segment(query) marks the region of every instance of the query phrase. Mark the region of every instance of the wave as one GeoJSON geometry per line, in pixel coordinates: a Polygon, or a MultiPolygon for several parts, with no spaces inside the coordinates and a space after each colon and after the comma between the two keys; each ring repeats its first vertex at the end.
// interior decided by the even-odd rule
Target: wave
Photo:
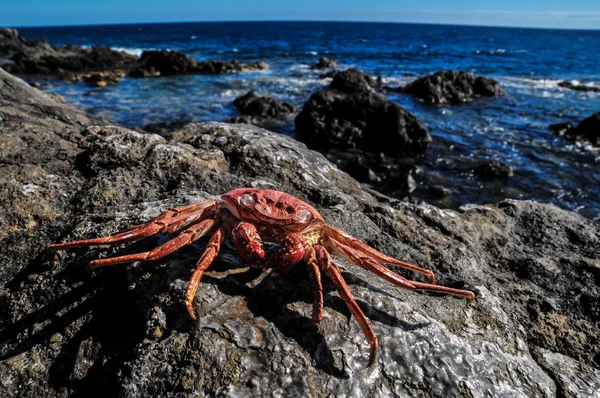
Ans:
{"type": "Polygon", "coordinates": [[[144,51],[149,50],[153,50],[151,49],[136,48],[122,47],[111,47],[112,50],[122,52],[139,57],[144,51]]]}

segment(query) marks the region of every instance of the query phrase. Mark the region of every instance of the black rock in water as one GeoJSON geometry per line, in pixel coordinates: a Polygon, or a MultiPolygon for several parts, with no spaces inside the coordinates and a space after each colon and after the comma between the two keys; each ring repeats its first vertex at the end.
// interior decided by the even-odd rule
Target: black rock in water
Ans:
{"type": "Polygon", "coordinates": [[[337,61],[335,60],[324,57],[321,57],[318,62],[311,66],[311,69],[332,69],[337,67],[337,61]]]}
{"type": "Polygon", "coordinates": [[[473,172],[476,176],[482,179],[505,179],[513,176],[514,172],[513,168],[509,165],[496,161],[489,161],[476,166],[473,172]]]}
{"type": "Polygon", "coordinates": [[[280,118],[295,111],[294,107],[291,103],[284,101],[282,102],[270,97],[257,96],[253,91],[249,91],[249,92],[235,99],[234,104],[242,114],[256,117],[269,118],[280,118]]]}
{"type": "Polygon", "coordinates": [[[381,152],[393,156],[422,156],[427,150],[432,139],[423,124],[412,114],[373,90],[378,83],[365,73],[356,69],[336,73],[329,87],[321,90],[312,95],[295,120],[296,133],[300,139],[312,147],[321,149],[334,148],[356,148],[371,152],[381,152]]]}
{"type": "Polygon", "coordinates": [[[600,111],[583,120],[576,126],[573,126],[570,122],[554,124],[549,126],[549,130],[566,138],[571,140],[590,144],[597,147],[600,147],[600,111]]]}
{"type": "Polygon", "coordinates": [[[480,97],[488,97],[505,95],[505,92],[495,80],[481,76],[477,76],[471,72],[466,72],[450,70],[448,71],[439,71],[432,75],[421,77],[406,86],[398,88],[397,91],[413,95],[428,104],[444,104],[442,103],[457,104],[467,102],[480,97]]]}
{"type": "Polygon", "coordinates": [[[600,87],[591,86],[587,86],[578,84],[579,85],[574,85],[573,83],[566,81],[562,81],[558,83],[558,86],[565,88],[566,88],[577,91],[590,92],[600,92],[600,87]]]}

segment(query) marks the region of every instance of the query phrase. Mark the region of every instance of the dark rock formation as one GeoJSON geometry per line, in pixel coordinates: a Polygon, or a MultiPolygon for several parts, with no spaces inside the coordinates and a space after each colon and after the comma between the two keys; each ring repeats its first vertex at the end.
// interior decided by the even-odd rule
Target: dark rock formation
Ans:
{"type": "Polygon", "coordinates": [[[450,70],[448,71],[439,71],[432,75],[421,77],[404,87],[397,88],[397,91],[413,95],[422,100],[428,104],[440,104],[444,103],[455,104],[463,103],[481,97],[485,97],[505,95],[504,91],[495,80],[488,78],[476,75],[470,72],[462,72],[450,70]]]}
{"type": "Polygon", "coordinates": [[[252,91],[251,91],[235,99],[234,104],[242,114],[262,118],[281,118],[295,111],[291,103],[284,101],[282,102],[270,97],[264,97],[258,96],[252,91]]]}
{"type": "Polygon", "coordinates": [[[128,69],[136,62],[137,57],[121,52],[102,47],[85,48],[73,45],[59,46],[51,46],[44,39],[37,41],[30,41],[20,36],[16,30],[3,28],[0,32],[0,55],[11,56],[10,61],[3,61],[0,66],[11,73],[28,74],[47,74],[60,75],[66,72],[97,72],[109,70],[128,69]]]}
{"type": "Polygon", "coordinates": [[[245,64],[235,60],[231,62],[210,60],[208,61],[198,62],[185,54],[177,51],[159,50],[161,51],[144,51],[137,66],[129,72],[131,77],[140,77],[165,76],[193,73],[206,74],[219,74],[259,70],[268,68],[268,64],[263,61],[253,62],[245,64]]]}
{"type": "Polygon", "coordinates": [[[555,133],[568,139],[584,143],[588,143],[595,146],[600,146],[600,111],[583,120],[576,126],[573,126],[570,122],[554,124],[548,127],[550,130],[555,133]]]}
{"type": "MultiPolygon", "coordinates": [[[[416,396],[594,396],[600,388],[600,283],[600,224],[553,206],[512,200],[489,206],[472,205],[453,211],[408,204],[362,189],[358,183],[318,154],[290,138],[247,125],[193,124],[173,133],[170,139],[111,126],[36,90],[0,70],[0,207],[0,396],[109,396],[113,397],[216,396],[263,397],[275,393],[287,396],[411,397],[416,396]],[[399,289],[368,272],[339,260],[353,293],[380,338],[380,353],[374,366],[365,370],[368,346],[330,281],[324,277],[325,315],[319,329],[310,322],[312,293],[302,266],[292,275],[255,280],[259,274],[248,268],[229,243],[224,245],[218,258],[204,276],[194,306],[200,319],[191,322],[182,302],[187,281],[206,241],[183,248],[167,258],[151,262],[108,267],[90,276],[84,268],[92,258],[150,250],[169,238],[159,235],[123,247],[80,249],[60,254],[56,262],[44,254],[48,243],[106,235],[143,222],[171,207],[206,199],[240,186],[270,187],[286,191],[316,206],[330,224],[343,229],[388,254],[434,270],[441,284],[474,290],[478,296],[471,305],[459,299],[399,289]]],[[[402,272],[405,277],[419,279],[414,273],[402,272]]]]}
{"type": "Polygon", "coordinates": [[[47,50],[51,48],[44,38],[36,41],[28,40],[21,36],[16,29],[11,29],[4,27],[0,29],[0,56],[10,56],[20,52],[29,52],[36,48],[42,48],[47,50]]]}
{"type": "Polygon", "coordinates": [[[573,83],[566,81],[562,81],[558,83],[558,86],[565,88],[566,88],[577,91],[590,92],[600,92],[600,87],[589,86],[581,85],[574,85],[573,83]]]}
{"type": "Polygon", "coordinates": [[[330,59],[325,57],[321,57],[318,62],[311,66],[311,69],[329,69],[336,68],[337,64],[336,60],[330,59]]]}
{"type": "Polygon", "coordinates": [[[428,149],[431,139],[422,123],[409,112],[392,102],[382,95],[371,91],[378,84],[369,76],[355,68],[336,74],[328,88],[323,89],[312,95],[295,120],[296,132],[299,138],[311,147],[323,149],[332,148],[356,148],[371,152],[381,152],[395,156],[418,156],[424,154],[428,149]]]}
{"type": "Polygon", "coordinates": [[[144,77],[161,75],[164,76],[189,73],[196,67],[197,62],[183,53],[175,51],[161,50],[157,51],[143,51],[137,67],[130,72],[130,76],[135,77],[144,77]]]}
{"type": "Polygon", "coordinates": [[[514,172],[513,168],[509,165],[496,161],[488,161],[481,164],[474,168],[473,174],[482,179],[505,179],[513,176],[514,172]]]}

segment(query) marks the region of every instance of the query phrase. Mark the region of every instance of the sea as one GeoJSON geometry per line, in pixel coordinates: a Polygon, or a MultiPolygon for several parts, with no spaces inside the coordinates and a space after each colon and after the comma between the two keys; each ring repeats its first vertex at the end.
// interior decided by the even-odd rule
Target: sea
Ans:
{"type": "MultiPolygon", "coordinates": [[[[415,173],[417,187],[413,195],[443,207],[456,208],[469,203],[493,203],[507,198],[535,200],[568,209],[594,220],[600,220],[600,150],[566,140],[549,131],[547,126],[561,122],[576,123],[600,110],[600,93],[575,91],[557,86],[561,80],[600,88],[600,31],[511,28],[389,23],[309,22],[225,22],[19,28],[21,34],[30,40],[44,37],[53,45],[105,46],[139,56],[144,50],[165,49],[181,51],[198,60],[266,61],[270,66],[268,70],[214,76],[194,75],[139,79],[125,78],[116,86],[92,88],[85,84],[53,80],[43,82],[41,89],[62,95],[71,103],[93,114],[105,116],[123,125],[140,127],[152,123],[186,120],[195,121],[224,121],[239,114],[231,102],[249,90],[292,103],[300,109],[312,93],[329,84],[330,80],[318,78],[322,72],[309,68],[322,57],[337,59],[339,69],[355,67],[382,78],[386,86],[403,85],[420,76],[448,69],[468,71],[496,79],[509,95],[458,105],[427,106],[411,96],[387,92],[388,98],[415,114],[427,127],[433,139],[431,151],[415,173]],[[485,160],[496,160],[514,167],[514,176],[505,180],[483,181],[471,175],[472,168],[485,160]],[[431,185],[443,187],[449,193],[441,198],[428,194],[431,185]]],[[[279,133],[294,137],[293,119],[274,129],[279,133]]]]}

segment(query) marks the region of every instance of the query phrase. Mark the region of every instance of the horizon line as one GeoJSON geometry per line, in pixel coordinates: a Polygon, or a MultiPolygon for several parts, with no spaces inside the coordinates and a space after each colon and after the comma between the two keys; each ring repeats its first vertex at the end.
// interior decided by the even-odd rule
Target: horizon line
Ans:
{"type": "Polygon", "coordinates": [[[595,32],[600,32],[600,29],[594,28],[570,28],[554,27],[522,26],[490,25],[468,24],[470,23],[461,24],[437,22],[423,22],[383,21],[367,21],[345,20],[293,20],[283,19],[281,20],[230,20],[180,21],[139,22],[125,22],[103,23],[46,25],[32,25],[18,26],[0,25],[0,27],[5,27],[15,29],[43,28],[80,27],[103,26],[151,25],[182,24],[207,23],[280,23],[284,22],[305,23],[354,23],[377,24],[393,24],[416,25],[447,26],[466,27],[489,28],[518,29],[545,30],[580,31],[595,32]]]}

